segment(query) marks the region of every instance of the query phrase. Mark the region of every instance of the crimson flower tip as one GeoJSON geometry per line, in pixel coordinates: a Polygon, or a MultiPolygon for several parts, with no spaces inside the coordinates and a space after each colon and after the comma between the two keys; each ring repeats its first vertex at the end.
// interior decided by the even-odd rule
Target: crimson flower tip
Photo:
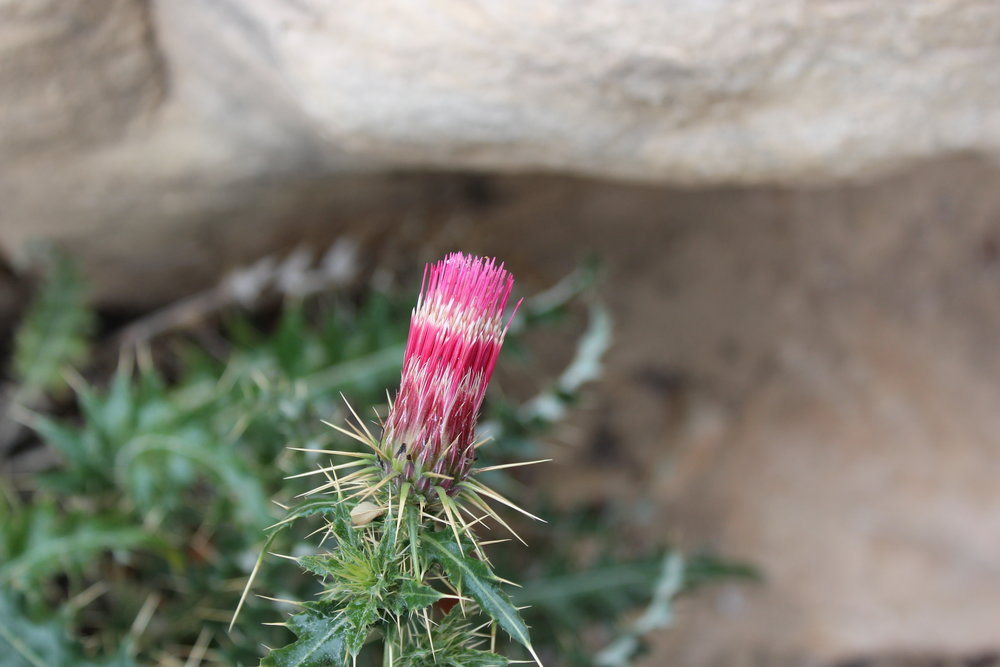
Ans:
{"type": "Polygon", "coordinates": [[[504,315],[514,283],[512,275],[496,259],[453,253],[426,267],[417,304],[413,311],[404,357],[400,388],[384,427],[380,449],[393,459],[391,467],[402,483],[409,481],[416,490],[425,493],[438,485],[451,494],[468,475],[475,460],[475,426],[484,397],[511,320],[504,321],[504,315]]]}

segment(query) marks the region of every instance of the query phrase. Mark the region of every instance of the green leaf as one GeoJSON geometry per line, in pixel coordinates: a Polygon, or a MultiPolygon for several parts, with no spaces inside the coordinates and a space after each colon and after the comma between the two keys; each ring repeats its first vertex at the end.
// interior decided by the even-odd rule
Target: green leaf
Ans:
{"type": "Polygon", "coordinates": [[[342,612],[347,619],[348,625],[345,635],[345,644],[348,651],[352,656],[356,656],[360,651],[369,633],[370,627],[378,617],[378,606],[376,600],[370,598],[363,600],[356,600],[350,603],[342,612]]]}
{"type": "Polygon", "coordinates": [[[519,613],[507,596],[495,583],[496,579],[485,563],[466,555],[461,551],[449,532],[424,534],[424,541],[433,560],[441,565],[451,580],[474,598],[485,613],[495,620],[513,639],[532,651],[528,630],[519,613]]]}
{"type": "Polygon", "coordinates": [[[607,591],[631,591],[636,589],[646,591],[659,570],[659,560],[651,561],[647,559],[630,562],[620,562],[604,564],[578,571],[555,573],[548,572],[529,582],[522,581],[524,588],[519,589],[512,595],[513,599],[519,606],[530,605],[539,605],[545,607],[554,607],[579,600],[585,600],[592,596],[603,602],[601,594],[607,591]]]}
{"type": "Polygon", "coordinates": [[[405,611],[415,611],[426,607],[440,600],[445,595],[431,587],[410,579],[405,579],[396,595],[399,602],[400,612],[405,611]]]}
{"type": "Polygon", "coordinates": [[[445,664],[451,667],[503,667],[509,664],[509,660],[502,656],[486,651],[472,649],[468,649],[463,652],[453,654],[448,656],[448,660],[445,664]]]}
{"type": "Polygon", "coordinates": [[[86,464],[86,453],[78,430],[64,425],[46,416],[35,414],[30,417],[30,425],[46,443],[53,447],[71,466],[82,466],[86,464]]]}
{"type": "Polygon", "coordinates": [[[668,628],[673,622],[674,614],[673,601],[683,588],[685,578],[684,573],[685,566],[683,558],[679,553],[671,552],[664,557],[660,574],[653,584],[653,598],[642,614],[632,622],[629,629],[595,656],[595,664],[604,667],[631,667],[631,661],[640,651],[643,637],[653,630],[668,628]]]}
{"type": "Polygon", "coordinates": [[[47,503],[25,508],[22,513],[8,518],[0,537],[0,584],[19,587],[30,586],[40,578],[70,569],[83,567],[99,554],[111,550],[136,548],[154,543],[156,539],[127,518],[114,516],[93,517],[80,514],[60,515],[56,507],[47,503]]]}
{"type": "Polygon", "coordinates": [[[424,565],[421,553],[419,537],[420,533],[419,515],[419,511],[416,507],[407,506],[405,509],[405,516],[411,563],[414,572],[424,572],[424,565]]]}
{"type": "Polygon", "coordinates": [[[13,359],[14,380],[19,384],[17,402],[26,406],[34,403],[43,394],[64,388],[64,372],[84,360],[88,351],[87,337],[93,325],[93,314],[86,306],[86,287],[71,264],[64,257],[51,256],[46,259],[48,271],[15,336],[13,359]]]}
{"type": "MultiPolygon", "coordinates": [[[[253,585],[267,551],[280,533],[294,524],[296,520],[318,514],[328,517],[337,538],[349,544],[354,544],[356,539],[351,523],[349,512],[340,498],[323,497],[308,500],[290,509],[285,519],[267,529],[267,537],[245,586],[231,621],[231,627],[239,614],[253,585]]],[[[325,566],[325,559],[313,556],[308,556],[299,560],[301,565],[317,574],[324,575],[329,573],[317,569],[325,566]]]]}
{"type": "Polygon", "coordinates": [[[431,667],[504,667],[511,663],[507,658],[487,651],[466,648],[450,651],[446,653],[440,650],[432,650],[428,648],[420,648],[408,652],[399,658],[397,662],[401,667],[431,667]]]}
{"type": "Polygon", "coordinates": [[[351,620],[345,613],[332,617],[317,609],[308,609],[304,612],[291,616],[286,625],[297,635],[297,640],[288,646],[271,651],[261,662],[261,667],[331,667],[346,666],[350,664],[348,657],[349,636],[353,629],[351,620]]]}
{"type": "Polygon", "coordinates": [[[305,501],[290,509],[285,519],[271,527],[270,531],[279,531],[289,526],[297,520],[303,518],[316,515],[321,515],[326,517],[334,528],[334,533],[339,540],[354,543],[357,536],[351,525],[349,510],[340,498],[330,497],[320,497],[305,501]]]}
{"type": "Polygon", "coordinates": [[[753,566],[747,563],[728,560],[709,554],[700,554],[687,559],[684,570],[684,587],[685,591],[693,590],[703,585],[716,582],[720,580],[741,580],[747,582],[760,582],[763,578],[761,572],[753,566]]]}
{"type": "Polygon", "coordinates": [[[305,570],[321,577],[336,576],[339,572],[338,568],[339,562],[327,555],[308,555],[297,558],[298,564],[305,570]]]}
{"type": "Polygon", "coordinates": [[[510,663],[507,659],[499,655],[476,648],[485,641],[457,606],[440,620],[432,624],[427,633],[417,632],[409,638],[407,645],[393,655],[392,664],[396,667],[463,667],[467,666],[480,667],[501,667],[510,663]]]}
{"type": "MultiPolygon", "coordinates": [[[[298,559],[299,564],[307,570],[341,584],[335,596],[327,598],[341,605],[346,601],[346,606],[335,614],[346,616],[347,624],[343,632],[343,638],[347,651],[352,655],[357,655],[368,636],[370,627],[377,620],[382,596],[382,587],[379,583],[387,578],[372,569],[374,564],[366,557],[370,555],[362,551],[354,551],[353,547],[341,547],[336,555],[318,556],[305,556],[298,559]],[[343,551],[353,552],[346,560],[339,558],[343,551]],[[351,586],[347,581],[356,584],[351,586]]],[[[310,607],[325,611],[335,608],[332,603],[321,603],[310,607]]]]}
{"type": "Polygon", "coordinates": [[[265,526],[271,516],[270,503],[258,477],[250,470],[237,449],[227,444],[199,441],[201,434],[192,430],[187,438],[183,431],[170,435],[152,434],[133,439],[119,450],[115,463],[115,471],[121,485],[139,500],[165,469],[172,471],[174,477],[184,481],[190,473],[184,463],[190,462],[198,465],[200,470],[211,474],[223,490],[227,490],[236,504],[236,512],[244,524],[250,526],[265,526]]]}
{"type": "Polygon", "coordinates": [[[129,657],[125,645],[113,659],[96,663],[85,658],[60,619],[34,620],[26,615],[10,595],[0,591],[0,667],[54,667],[59,666],[90,667],[127,667],[136,665],[129,657]]]}
{"type": "Polygon", "coordinates": [[[612,343],[613,329],[610,313],[604,305],[596,303],[590,306],[588,328],[578,342],[575,355],[552,388],[540,394],[519,408],[517,418],[524,423],[552,424],[564,418],[569,407],[576,398],[584,385],[599,378],[602,373],[604,356],[612,343]]]}

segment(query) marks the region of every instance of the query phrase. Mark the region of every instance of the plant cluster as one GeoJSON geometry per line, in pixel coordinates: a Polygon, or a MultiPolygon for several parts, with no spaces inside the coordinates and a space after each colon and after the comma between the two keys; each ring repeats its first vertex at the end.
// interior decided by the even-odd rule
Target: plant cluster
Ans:
{"type": "MultiPolygon", "coordinates": [[[[6,390],[7,415],[28,428],[11,428],[12,419],[0,420],[0,666],[105,665],[256,665],[270,648],[292,643],[262,659],[297,665],[285,650],[320,637],[352,602],[353,634],[341,627],[329,637],[332,660],[341,660],[368,639],[359,661],[378,658],[378,645],[394,646],[393,664],[425,664],[464,651],[528,658],[518,643],[532,627],[535,651],[565,664],[597,664],[583,631],[601,626],[607,639],[642,635],[622,619],[648,602],[664,570],[662,552],[636,557],[617,549],[615,508],[545,512],[546,530],[519,524],[501,506],[489,513],[434,481],[467,465],[459,461],[407,471],[407,455],[369,436],[361,419],[347,431],[366,440],[365,446],[322,423],[344,424],[350,414],[342,395],[353,405],[381,406],[405,354],[407,303],[370,291],[286,292],[276,307],[248,309],[230,301],[186,334],[153,315],[160,341],[126,349],[114,329],[93,335],[101,319],[86,307],[83,284],[67,262],[54,258],[15,337],[6,390]],[[478,541],[469,509],[487,522],[507,521],[532,544],[532,551],[478,541]],[[308,601],[283,625],[271,600],[243,593],[250,576],[272,599],[308,601]],[[486,571],[489,555],[497,572],[522,572],[524,587],[506,590],[486,571]],[[524,618],[475,626],[473,618],[512,608],[524,618]],[[293,478],[311,464],[329,486],[301,499],[313,477],[293,478]],[[261,540],[266,537],[265,551],[292,555],[298,566],[261,562],[261,540]],[[595,556],[583,560],[572,545],[580,538],[600,543],[595,556]],[[311,523],[319,518],[323,539],[318,553],[311,523]],[[365,496],[390,470],[402,473],[365,496]],[[99,360],[117,356],[121,360],[110,368],[99,360]],[[291,510],[281,520],[274,502],[291,510]],[[364,465],[328,470],[346,462],[364,465]]],[[[495,393],[474,436],[494,438],[471,466],[495,469],[461,482],[489,481],[490,493],[516,493],[517,481],[506,474],[510,457],[540,458],[539,435],[563,417],[584,384],[598,378],[611,333],[608,316],[590,290],[593,271],[579,270],[546,292],[525,299],[507,337],[514,361],[531,359],[524,333],[572,321],[565,315],[585,309],[588,324],[569,366],[533,399],[520,403],[495,393]]],[[[700,569],[697,561],[684,564],[684,589],[700,569]]],[[[626,661],[642,646],[629,645],[626,661]]],[[[476,490],[483,504],[496,501],[476,490]]]]}
{"type": "MultiPolygon", "coordinates": [[[[504,312],[513,284],[512,276],[493,261],[454,253],[425,271],[424,285],[412,318],[403,362],[401,386],[377,437],[356,414],[351,428],[333,427],[363,445],[366,451],[310,450],[349,459],[305,474],[321,474],[326,480],[307,495],[333,495],[330,501],[308,504],[310,514],[321,507],[327,516],[323,538],[333,545],[328,553],[295,558],[302,567],[321,578],[323,585],[318,601],[302,603],[304,610],[288,621],[298,639],[289,646],[271,652],[263,664],[278,667],[315,667],[351,664],[372,632],[379,635],[385,665],[505,665],[509,661],[494,651],[497,625],[537,658],[521,615],[503,590],[474,528],[491,520],[514,532],[488,502],[495,502],[537,519],[477,479],[478,473],[519,464],[476,468],[477,450],[489,441],[476,439],[476,423],[507,329],[504,312]],[[489,651],[479,648],[485,639],[491,639],[489,651]],[[473,622],[481,611],[486,623],[473,622]]],[[[286,522],[301,515],[297,509],[286,522]]]]}

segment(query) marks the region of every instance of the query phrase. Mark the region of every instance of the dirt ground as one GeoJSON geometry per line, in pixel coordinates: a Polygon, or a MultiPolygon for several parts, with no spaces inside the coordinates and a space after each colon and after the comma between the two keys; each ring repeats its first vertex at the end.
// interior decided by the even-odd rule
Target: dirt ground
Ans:
{"type": "Polygon", "coordinates": [[[271,250],[353,234],[394,261],[416,264],[445,249],[458,248],[503,257],[527,290],[548,285],[593,252],[605,261],[604,297],[614,313],[616,337],[604,378],[557,439],[564,441],[548,480],[566,505],[605,496],[631,500],[634,519],[625,529],[637,546],[669,540],[690,550],[704,549],[755,563],[767,578],[762,584],[718,586],[682,603],[676,628],[658,635],[646,665],[821,665],[896,656],[930,656],[967,665],[1000,650],[1000,486],[1000,358],[995,352],[1000,319],[1000,166],[958,158],[925,165],[878,182],[807,190],[773,188],[682,190],[622,185],[546,176],[412,175],[378,179],[367,199],[355,189],[346,207],[342,196],[313,194],[302,214],[269,226],[260,220],[243,227],[237,212],[223,212],[212,224],[164,229],[85,230],[68,226],[50,233],[76,252],[96,285],[99,302],[114,309],[141,309],[211,283],[229,267],[271,250]]]}
{"type": "Polygon", "coordinates": [[[585,465],[564,494],[569,503],[600,488],[650,503],[648,534],[668,535],[690,548],[710,548],[760,564],[768,581],[760,587],[726,587],[686,604],[675,632],[664,634],[648,664],[807,664],[894,653],[972,655],[998,648],[996,621],[1000,616],[1000,578],[995,557],[1000,545],[1000,494],[996,489],[1000,442],[997,357],[1000,205],[996,171],[969,162],[935,164],[872,186],[806,192],[768,191],[655,192],[611,187],[588,189],[559,184],[491,220],[491,250],[537,266],[587,247],[598,249],[609,263],[608,299],[617,313],[618,339],[593,418],[602,437],[589,450],[617,449],[614,464],[585,465]]]}
{"type": "Polygon", "coordinates": [[[481,249],[556,275],[584,251],[597,250],[608,263],[607,299],[616,314],[617,336],[606,379],[583,414],[585,455],[565,463],[573,472],[554,475],[565,503],[581,502],[597,493],[636,499],[636,540],[668,538],[691,549],[706,548],[757,563],[767,577],[763,586],[724,586],[684,604],[676,630],[662,635],[646,665],[820,664],[900,654],[977,659],[1000,648],[1000,567],[1000,492],[995,482],[1000,471],[1000,361],[995,353],[1000,323],[1000,171],[986,165],[958,160],[930,165],[876,184],[809,191],[757,190],[666,191],[524,178],[496,182],[495,203],[476,229],[481,249]]]}

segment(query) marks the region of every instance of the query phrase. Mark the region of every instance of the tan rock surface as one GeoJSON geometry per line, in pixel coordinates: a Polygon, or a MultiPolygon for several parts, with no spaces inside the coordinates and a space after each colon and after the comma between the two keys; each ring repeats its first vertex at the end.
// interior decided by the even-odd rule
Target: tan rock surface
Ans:
{"type": "Polygon", "coordinates": [[[610,359],[608,380],[590,406],[589,460],[559,471],[566,503],[582,501],[601,489],[610,498],[633,497],[637,508],[656,507],[647,524],[638,522],[635,539],[647,543],[670,536],[690,549],[707,548],[759,564],[768,581],[760,586],[725,586],[686,602],[675,630],[661,635],[648,665],[782,665],[831,664],[860,657],[915,654],[970,657],[1000,650],[996,619],[1000,618],[1000,495],[995,481],[1000,473],[1000,360],[995,351],[1000,322],[999,288],[1000,193],[990,186],[1000,173],[973,163],[951,161],[869,186],[802,191],[720,190],[685,192],[553,184],[511,201],[487,221],[483,247],[530,266],[566,267],[583,248],[598,248],[608,262],[608,298],[617,315],[617,345],[610,359]]]}
{"type": "Polygon", "coordinates": [[[125,224],[149,228],[151,238],[189,225],[258,223],[273,228],[339,208],[341,199],[331,185],[337,174],[402,166],[566,171],[666,183],[817,183],[886,171],[936,156],[966,153],[1000,155],[1000,5],[993,0],[867,1],[823,0],[736,0],[729,2],[625,2],[621,0],[477,3],[449,0],[421,2],[130,0],[0,0],[0,244],[17,249],[30,235],[115,235],[125,224]]]}

